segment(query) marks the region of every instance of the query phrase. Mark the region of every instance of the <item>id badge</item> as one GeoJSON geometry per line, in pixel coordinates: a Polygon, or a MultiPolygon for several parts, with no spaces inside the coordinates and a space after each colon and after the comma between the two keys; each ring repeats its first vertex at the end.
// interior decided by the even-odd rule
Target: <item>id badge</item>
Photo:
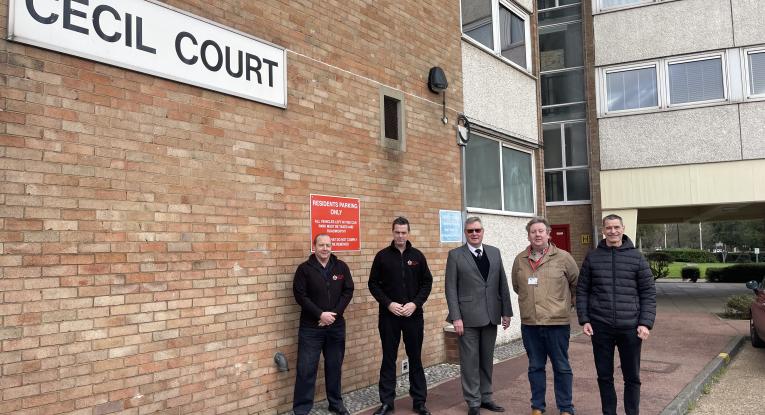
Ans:
{"type": "Polygon", "coordinates": [[[530,285],[534,285],[534,286],[538,285],[538,278],[534,275],[533,275],[528,278],[528,284],[530,285]]]}

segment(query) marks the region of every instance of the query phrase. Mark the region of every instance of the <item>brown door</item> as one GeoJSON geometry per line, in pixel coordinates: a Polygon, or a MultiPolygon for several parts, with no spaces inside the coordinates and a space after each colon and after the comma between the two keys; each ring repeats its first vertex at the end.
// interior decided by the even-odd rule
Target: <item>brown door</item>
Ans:
{"type": "Polygon", "coordinates": [[[553,244],[560,249],[570,252],[570,232],[569,234],[570,225],[566,224],[564,225],[551,225],[552,230],[551,233],[551,239],[553,244]]]}

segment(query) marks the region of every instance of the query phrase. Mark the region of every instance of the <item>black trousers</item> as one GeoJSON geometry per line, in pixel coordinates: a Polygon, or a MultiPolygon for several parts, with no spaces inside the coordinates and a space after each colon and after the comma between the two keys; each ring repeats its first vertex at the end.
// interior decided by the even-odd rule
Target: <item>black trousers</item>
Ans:
{"type": "Polygon", "coordinates": [[[344,408],[342,397],[341,372],[345,349],[345,324],[341,322],[325,327],[314,328],[310,327],[300,327],[298,333],[298,352],[295,385],[293,399],[293,410],[295,415],[307,415],[311,410],[313,406],[315,387],[320,355],[324,355],[325,388],[330,409],[337,409],[344,408]]]}
{"type": "Polygon", "coordinates": [[[595,323],[591,323],[594,332],[592,339],[593,352],[596,367],[598,384],[600,392],[602,411],[603,415],[616,415],[617,399],[614,383],[614,349],[618,349],[624,383],[624,407],[626,415],[639,415],[640,389],[641,385],[640,376],[640,360],[642,341],[637,335],[637,328],[619,329],[595,323]]]}
{"type": "Polygon", "coordinates": [[[409,364],[409,377],[410,387],[409,392],[415,407],[426,402],[427,392],[427,386],[421,356],[423,337],[424,321],[422,313],[417,313],[409,317],[399,317],[394,315],[386,310],[381,310],[378,321],[378,327],[382,346],[383,356],[380,370],[379,387],[380,402],[384,404],[393,405],[395,399],[396,377],[396,364],[398,349],[402,333],[409,364]]]}

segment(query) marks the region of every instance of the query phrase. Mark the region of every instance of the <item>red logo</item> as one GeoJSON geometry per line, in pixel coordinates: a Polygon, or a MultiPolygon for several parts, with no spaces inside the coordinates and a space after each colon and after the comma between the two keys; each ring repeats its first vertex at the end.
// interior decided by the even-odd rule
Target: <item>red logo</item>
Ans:
{"type": "Polygon", "coordinates": [[[416,261],[408,260],[407,263],[407,265],[412,266],[417,266],[419,263],[416,261]]]}
{"type": "Polygon", "coordinates": [[[331,278],[336,281],[339,280],[344,280],[344,275],[340,274],[339,274],[331,276],[333,277],[331,278]]]}

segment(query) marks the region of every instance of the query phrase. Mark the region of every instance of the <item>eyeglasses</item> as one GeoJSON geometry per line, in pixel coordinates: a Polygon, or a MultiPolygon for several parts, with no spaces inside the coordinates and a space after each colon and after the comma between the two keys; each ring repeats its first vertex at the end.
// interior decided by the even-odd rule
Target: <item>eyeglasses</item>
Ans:
{"type": "Polygon", "coordinates": [[[479,229],[465,229],[466,233],[470,234],[475,233],[482,233],[483,229],[481,228],[477,228],[479,229]]]}

